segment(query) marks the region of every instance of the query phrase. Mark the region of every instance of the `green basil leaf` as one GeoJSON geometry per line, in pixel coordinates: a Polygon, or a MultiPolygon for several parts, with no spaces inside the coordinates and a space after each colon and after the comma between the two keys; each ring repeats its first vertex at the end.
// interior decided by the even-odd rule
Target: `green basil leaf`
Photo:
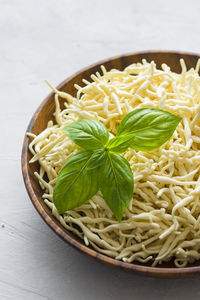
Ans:
{"type": "Polygon", "coordinates": [[[91,170],[99,167],[104,161],[105,155],[106,157],[106,152],[104,148],[103,148],[96,150],[91,158],[91,159],[88,164],[87,169],[87,170],[91,170]]]}
{"type": "MultiPolygon", "coordinates": [[[[130,142],[129,147],[130,147],[136,150],[146,151],[150,151],[160,146],[166,142],[173,134],[175,130],[181,119],[180,117],[163,110],[151,108],[143,108],[134,110],[125,116],[122,121],[118,129],[116,137],[124,137],[131,134],[136,136],[134,138],[130,138],[130,142]]],[[[123,139],[120,140],[123,141],[123,139]]]]}
{"type": "Polygon", "coordinates": [[[74,143],[87,150],[95,150],[100,148],[104,146],[108,140],[109,139],[109,135],[108,131],[104,125],[98,121],[89,119],[82,119],[73,122],[70,124],[64,127],[64,131],[65,133],[74,143]]]}
{"type": "Polygon", "coordinates": [[[104,164],[101,166],[100,171],[101,176],[100,177],[100,189],[106,202],[111,210],[114,214],[118,221],[120,221],[124,212],[133,196],[133,174],[131,170],[130,166],[127,160],[121,156],[117,154],[107,152],[104,160],[104,164]]]}
{"type": "Polygon", "coordinates": [[[57,181],[54,190],[53,197],[53,201],[59,213],[63,213],[67,210],[72,209],[78,207],[88,200],[97,193],[99,188],[98,181],[98,170],[93,168],[94,169],[88,170],[87,168],[95,152],[84,150],[80,151],[67,160],[67,161],[59,173],[57,181]]]}
{"type": "Polygon", "coordinates": [[[135,134],[125,134],[127,135],[117,136],[116,137],[111,139],[107,142],[106,147],[109,151],[116,153],[122,153],[127,150],[128,147],[133,144],[133,141],[135,137],[135,134]]]}

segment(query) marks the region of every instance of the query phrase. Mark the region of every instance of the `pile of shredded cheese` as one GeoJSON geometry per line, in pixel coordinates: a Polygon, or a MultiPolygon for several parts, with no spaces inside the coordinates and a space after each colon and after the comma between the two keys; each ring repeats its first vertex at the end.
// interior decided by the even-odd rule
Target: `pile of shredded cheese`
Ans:
{"type": "Polygon", "coordinates": [[[199,75],[200,61],[198,61],[196,68],[187,71],[184,61],[180,60],[182,71],[180,75],[171,71],[167,65],[162,64],[162,70],[158,70],[154,62],[148,63],[144,59],[141,63],[133,64],[121,71],[114,69],[108,72],[102,65],[102,74],[91,75],[92,83],[83,79],[84,87],[75,85],[78,91],[76,97],[57,90],[49,84],[55,93],[55,99],[56,109],[55,113],[56,125],[49,121],[46,129],[37,136],[31,133],[27,134],[32,138],[29,148],[33,156],[30,163],[39,161],[40,171],[35,173],[44,192],[43,197],[45,202],[51,209],[53,214],[67,230],[71,231],[83,239],[86,245],[90,245],[99,252],[119,260],[126,262],[138,261],[144,263],[149,261],[155,266],[172,259],[177,267],[184,267],[188,264],[200,259],[200,107],[200,79],[199,75]],[[183,118],[171,139],[158,149],[150,152],[144,152],[128,149],[123,155],[129,162],[135,178],[135,188],[133,198],[120,223],[115,218],[103,199],[100,192],[82,206],[59,215],[53,203],[53,190],[59,171],[68,158],[80,150],[63,132],[64,126],[78,119],[93,119],[102,122],[108,129],[111,136],[115,135],[120,122],[126,114],[137,108],[145,108],[148,107],[159,108],[178,115],[183,118]],[[60,97],[66,99],[65,109],[61,110],[59,104],[60,97]]]}

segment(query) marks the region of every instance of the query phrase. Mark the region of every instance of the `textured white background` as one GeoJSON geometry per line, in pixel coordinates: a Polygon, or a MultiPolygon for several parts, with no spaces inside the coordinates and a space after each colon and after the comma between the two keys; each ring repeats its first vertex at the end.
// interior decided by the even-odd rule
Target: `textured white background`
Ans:
{"type": "Polygon", "coordinates": [[[56,236],[41,219],[34,209],[29,199],[23,184],[20,166],[20,155],[23,137],[27,125],[34,111],[49,91],[48,87],[44,83],[44,78],[56,85],[71,74],[83,67],[104,58],[128,52],[152,49],[166,49],[199,52],[200,40],[200,20],[199,15],[200,1],[196,0],[185,1],[171,0],[162,1],[134,0],[101,0],[97,1],[57,0],[0,0],[0,118],[1,122],[0,133],[0,170],[1,174],[0,187],[0,225],[5,224],[4,228],[0,226],[0,300],[41,300],[45,299],[58,300],[92,300],[147,299],[152,300],[169,299],[173,300],[200,299],[200,279],[171,280],[165,280],[142,277],[110,268],[86,257],[73,249],[56,236]]]}

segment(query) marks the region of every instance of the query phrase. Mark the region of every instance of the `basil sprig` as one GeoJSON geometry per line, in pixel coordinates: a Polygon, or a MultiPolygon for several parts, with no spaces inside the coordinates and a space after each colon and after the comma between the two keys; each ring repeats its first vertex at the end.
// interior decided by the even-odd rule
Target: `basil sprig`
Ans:
{"type": "Polygon", "coordinates": [[[64,127],[64,132],[73,142],[86,150],[82,150],[67,160],[60,172],[54,189],[53,198],[54,203],[59,213],[63,213],[68,210],[78,207],[88,200],[100,190],[106,202],[118,221],[121,221],[124,212],[133,197],[134,184],[133,173],[127,160],[119,154],[124,152],[128,147],[142,151],[150,151],[161,146],[172,136],[181,119],[180,117],[159,109],[148,108],[134,110],[125,116],[121,122],[117,131],[116,137],[109,140],[109,135],[108,131],[104,125],[96,120],[82,119],[74,122],[64,127]]]}

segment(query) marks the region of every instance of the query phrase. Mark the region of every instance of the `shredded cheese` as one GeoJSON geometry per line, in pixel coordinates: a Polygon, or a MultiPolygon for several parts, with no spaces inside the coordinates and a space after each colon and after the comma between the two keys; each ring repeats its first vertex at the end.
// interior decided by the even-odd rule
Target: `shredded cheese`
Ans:
{"type": "Polygon", "coordinates": [[[177,267],[184,267],[200,258],[200,148],[200,79],[199,75],[200,61],[198,61],[196,68],[187,71],[184,60],[180,61],[182,71],[180,75],[171,71],[167,65],[163,64],[161,70],[157,69],[154,62],[148,63],[144,59],[141,63],[133,64],[121,71],[114,69],[107,72],[104,66],[101,67],[103,75],[98,74],[91,76],[92,82],[83,80],[84,86],[74,85],[78,89],[76,98],[64,92],[58,91],[47,82],[55,94],[55,115],[56,125],[51,121],[47,124],[47,128],[37,136],[31,133],[27,134],[32,140],[29,145],[29,149],[33,156],[29,163],[38,161],[41,169],[35,174],[44,192],[43,197],[45,202],[50,208],[53,214],[67,230],[71,231],[83,239],[86,245],[90,245],[98,251],[116,259],[128,262],[138,261],[144,263],[151,261],[153,266],[172,259],[177,267]],[[129,162],[135,178],[135,189],[134,196],[120,223],[118,223],[104,201],[100,192],[85,204],[78,208],[59,215],[52,201],[53,197],[53,190],[59,171],[68,158],[80,149],[63,134],[63,127],[68,124],[80,118],[88,118],[100,121],[108,128],[110,135],[114,136],[121,121],[127,113],[137,108],[144,108],[146,107],[160,108],[181,116],[183,120],[178,126],[172,138],[161,147],[151,152],[144,152],[128,149],[123,155],[129,162]],[[61,111],[59,103],[60,98],[66,99],[65,108],[61,111]]]}

